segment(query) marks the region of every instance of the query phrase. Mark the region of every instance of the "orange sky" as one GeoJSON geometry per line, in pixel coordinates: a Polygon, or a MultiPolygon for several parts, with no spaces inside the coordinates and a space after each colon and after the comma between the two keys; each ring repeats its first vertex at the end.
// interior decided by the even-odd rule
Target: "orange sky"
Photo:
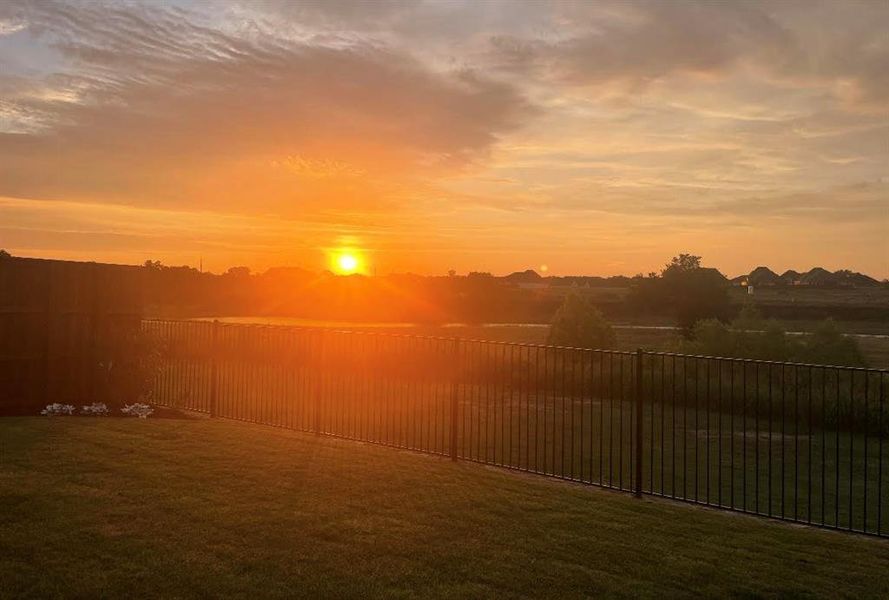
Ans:
{"type": "Polygon", "coordinates": [[[885,3],[503,2],[232,2],[213,5],[181,0],[163,5],[54,3],[0,4],[0,246],[15,254],[135,263],[149,259],[221,270],[233,265],[326,267],[331,252],[344,246],[362,251],[368,271],[460,272],[486,270],[501,273],[547,265],[553,274],[633,274],[656,269],[679,251],[692,251],[731,276],[765,263],[775,269],[850,268],[889,277],[889,9],[885,3]]]}

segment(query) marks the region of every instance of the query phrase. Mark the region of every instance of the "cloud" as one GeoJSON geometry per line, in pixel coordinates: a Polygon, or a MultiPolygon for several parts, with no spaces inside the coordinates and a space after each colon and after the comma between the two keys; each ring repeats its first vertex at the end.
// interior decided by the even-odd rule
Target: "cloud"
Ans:
{"type": "Polygon", "coordinates": [[[53,76],[19,86],[11,76],[0,80],[0,88],[12,91],[2,108],[11,122],[19,115],[18,128],[10,127],[0,137],[0,194],[28,197],[65,197],[175,203],[208,202],[294,212],[310,205],[334,202],[346,205],[365,196],[368,205],[394,198],[412,177],[459,169],[481,157],[500,136],[518,126],[533,110],[515,87],[466,71],[436,73],[404,53],[369,45],[338,47],[285,41],[272,36],[240,37],[192,22],[192,15],[176,9],[35,3],[23,10],[31,32],[50,42],[66,59],[65,69],[53,76]],[[340,164],[363,178],[315,178],[275,166],[295,156],[309,164],[340,164]]]}
{"type": "Polygon", "coordinates": [[[755,50],[760,54],[774,48],[785,50],[791,44],[785,32],[764,15],[744,4],[719,4],[668,2],[651,2],[615,5],[611,10],[596,10],[593,5],[581,15],[578,9],[571,11],[575,23],[579,20],[587,26],[562,39],[551,41],[541,40],[524,44],[498,38],[494,39],[495,47],[506,48],[511,63],[532,62],[539,69],[545,69],[562,81],[578,84],[598,83],[618,79],[634,84],[644,83],[677,72],[712,74],[720,73],[755,50]]]}
{"type": "Polygon", "coordinates": [[[26,28],[27,24],[23,22],[19,22],[9,19],[0,19],[0,36],[9,35],[16,33],[26,28]]]}
{"type": "Polygon", "coordinates": [[[889,14],[886,3],[861,2],[848,5],[824,2],[744,3],[718,3],[652,0],[635,2],[554,3],[553,20],[567,24],[560,33],[532,37],[515,35],[508,32],[492,35],[490,58],[498,68],[575,86],[621,85],[624,93],[633,93],[655,81],[689,74],[721,80],[743,69],[754,69],[763,77],[781,85],[828,87],[832,94],[852,109],[886,111],[889,107],[889,42],[884,32],[889,14]],[[827,32],[825,23],[836,24],[827,32]]]}
{"type": "Polygon", "coordinates": [[[372,2],[356,2],[352,0],[303,0],[299,2],[293,2],[286,0],[255,0],[242,3],[244,9],[251,9],[287,18],[297,22],[340,29],[379,30],[392,25],[392,23],[407,16],[416,14],[421,8],[419,4],[400,0],[376,0],[372,2]]]}
{"type": "Polygon", "coordinates": [[[740,220],[749,220],[758,221],[773,218],[785,218],[797,220],[803,225],[811,222],[832,223],[879,223],[886,219],[889,196],[889,182],[871,181],[842,186],[822,191],[747,197],[702,208],[704,214],[724,214],[740,220]]]}

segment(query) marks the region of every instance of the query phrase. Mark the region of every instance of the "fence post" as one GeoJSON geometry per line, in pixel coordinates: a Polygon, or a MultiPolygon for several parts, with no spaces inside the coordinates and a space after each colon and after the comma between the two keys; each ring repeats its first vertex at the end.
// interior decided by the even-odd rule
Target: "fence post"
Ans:
{"type": "Polygon", "coordinates": [[[458,405],[458,397],[460,366],[459,355],[460,345],[459,338],[455,338],[454,343],[454,356],[453,365],[454,371],[451,382],[450,415],[450,457],[452,461],[457,461],[458,457],[457,449],[458,441],[458,426],[459,422],[458,405]]]}
{"type": "Polygon", "coordinates": [[[642,374],[643,360],[643,353],[642,349],[637,349],[635,360],[635,389],[634,393],[635,405],[635,479],[634,493],[636,497],[641,497],[642,493],[643,470],[642,466],[643,454],[643,378],[642,374]]]}
{"type": "Polygon", "coordinates": [[[218,356],[219,352],[218,345],[218,338],[219,320],[214,320],[212,324],[211,337],[211,342],[210,357],[211,363],[210,402],[209,410],[211,419],[218,416],[217,384],[218,376],[218,356]]]}

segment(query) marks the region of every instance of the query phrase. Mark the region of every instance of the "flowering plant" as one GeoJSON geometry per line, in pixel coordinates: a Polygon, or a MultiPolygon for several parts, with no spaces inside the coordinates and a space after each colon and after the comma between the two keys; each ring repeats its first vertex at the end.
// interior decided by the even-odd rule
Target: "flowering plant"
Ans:
{"type": "Polygon", "coordinates": [[[73,415],[75,409],[74,405],[57,403],[53,403],[46,406],[46,408],[41,411],[41,415],[48,416],[56,416],[73,415]]]}
{"type": "Polygon", "coordinates": [[[126,415],[133,416],[144,419],[153,413],[153,409],[148,404],[140,403],[131,404],[125,405],[120,411],[126,415]]]}
{"type": "Polygon", "coordinates": [[[81,406],[81,415],[96,416],[107,416],[108,412],[108,406],[104,403],[91,403],[93,404],[81,406]]]}

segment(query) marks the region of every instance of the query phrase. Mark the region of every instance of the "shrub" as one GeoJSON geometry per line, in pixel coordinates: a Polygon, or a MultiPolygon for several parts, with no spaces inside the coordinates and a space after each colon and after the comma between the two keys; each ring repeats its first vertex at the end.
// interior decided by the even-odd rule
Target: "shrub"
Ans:
{"type": "Polygon", "coordinates": [[[573,289],[567,296],[556,313],[550,328],[548,339],[549,344],[582,348],[606,349],[615,347],[615,335],[611,326],[599,310],[573,289]]]}
{"type": "Polygon", "coordinates": [[[827,319],[820,324],[811,335],[803,336],[803,342],[799,355],[801,361],[810,363],[849,366],[867,366],[857,342],[854,338],[843,335],[832,319],[827,319]]]}
{"type": "Polygon", "coordinates": [[[100,386],[96,398],[111,407],[121,407],[130,403],[143,402],[150,399],[152,387],[161,363],[162,351],[162,344],[157,337],[148,332],[137,330],[119,332],[116,336],[106,336],[99,347],[99,359],[95,367],[100,386]]]}
{"type": "Polygon", "coordinates": [[[706,319],[697,322],[691,331],[691,339],[682,342],[680,349],[684,353],[735,358],[741,358],[857,367],[866,366],[862,355],[854,338],[843,335],[832,320],[825,320],[813,333],[805,335],[789,335],[779,323],[771,320],[765,320],[749,305],[743,309],[737,318],[728,325],[714,319],[706,319]]]}

